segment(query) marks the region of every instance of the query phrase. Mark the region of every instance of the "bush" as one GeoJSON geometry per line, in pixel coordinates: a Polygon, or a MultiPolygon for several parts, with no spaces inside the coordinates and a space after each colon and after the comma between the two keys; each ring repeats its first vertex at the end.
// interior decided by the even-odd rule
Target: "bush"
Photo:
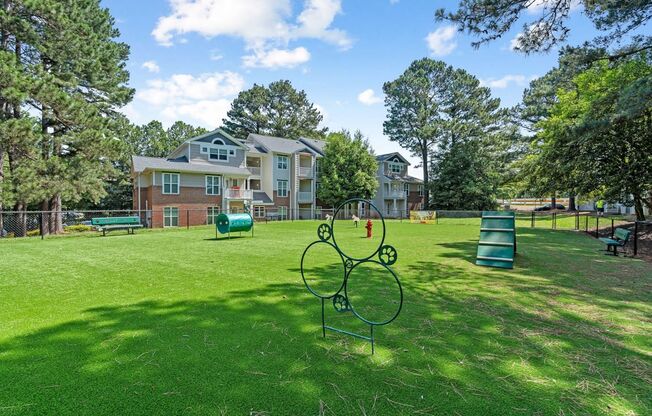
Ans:
{"type": "Polygon", "coordinates": [[[33,230],[27,231],[26,236],[29,237],[39,236],[40,234],[40,230],[38,229],[33,230]]]}
{"type": "Polygon", "coordinates": [[[90,225],[80,224],[76,224],[78,225],[74,225],[66,226],[65,229],[66,232],[84,232],[91,231],[92,227],[90,225]]]}

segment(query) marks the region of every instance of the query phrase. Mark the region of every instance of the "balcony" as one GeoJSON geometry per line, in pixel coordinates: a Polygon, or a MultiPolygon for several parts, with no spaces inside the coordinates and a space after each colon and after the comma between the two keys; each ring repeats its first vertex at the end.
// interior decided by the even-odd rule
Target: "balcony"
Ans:
{"type": "Polygon", "coordinates": [[[299,169],[299,176],[305,178],[312,178],[313,174],[313,168],[311,167],[300,166],[299,169]]]}
{"type": "Polygon", "coordinates": [[[224,198],[228,199],[243,200],[249,200],[253,199],[253,192],[252,190],[233,188],[229,188],[225,190],[224,198]]]}
{"type": "Polygon", "coordinates": [[[387,192],[386,192],[384,196],[385,198],[398,199],[402,199],[406,198],[406,192],[404,191],[395,190],[391,190],[387,192]]]}
{"type": "Polygon", "coordinates": [[[301,203],[309,203],[313,202],[313,193],[309,191],[305,192],[301,191],[299,192],[298,193],[298,202],[301,203]]]}
{"type": "Polygon", "coordinates": [[[261,167],[257,166],[248,166],[247,168],[253,176],[260,176],[261,174],[261,167]]]}

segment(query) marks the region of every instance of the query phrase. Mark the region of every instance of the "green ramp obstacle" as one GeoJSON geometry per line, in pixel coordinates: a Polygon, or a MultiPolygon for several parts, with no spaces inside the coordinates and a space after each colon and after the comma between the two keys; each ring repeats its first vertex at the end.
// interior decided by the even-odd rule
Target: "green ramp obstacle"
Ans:
{"type": "Polygon", "coordinates": [[[482,216],[480,235],[478,246],[476,263],[477,265],[512,269],[516,250],[515,212],[483,211],[482,216]]]}

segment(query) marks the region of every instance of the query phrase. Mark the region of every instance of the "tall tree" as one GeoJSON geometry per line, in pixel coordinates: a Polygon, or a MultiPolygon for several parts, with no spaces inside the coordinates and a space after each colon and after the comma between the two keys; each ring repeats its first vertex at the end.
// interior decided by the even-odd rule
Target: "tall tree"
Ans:
{"type": "Polygon", "coordinates": [[[368,142],[358,130],[352,137],[348,131],[344,131],[328,134],[327,141],[324,151],[324,157],[319,159],[320,175],[320,186],[317,193],[318,199],[331,206],[336,206],[351,198],[359,198],[372,199],[375,195],[378,185],[376,176],[377,172],[377,164],[371,148],[368,142]]]}
{"type": "MultiPolygon", "coordinates": [[[[16,124],[10,119],[29,120],[36,114],[39,120],[38,133],[27,137],[33,137],[32,147],[39,150],[29,158],[13,158],[10,168],[12,178],[17,178],[13,171],[25,171],[30,166],[34,171],[33,189],[15,193],[16,208],[23,209],[30,203],[40,201],[39,208],[60,212],[63,200],[74,204],[84,198],[98,200],[105,194],[103,180],[114,169],[110,161],[116,154],[117,148],[111,137],[111,119],[117,116],[117,110],[131,99],[134,91],[126,86],[128,75],[125,64],[129,51],[128,45],[114,41],[119,34],[107,9],[101,8],[98,0],[42,0],[38,1],[6,0],[2,2],[2,45],[4,53],[11,52],[13,56],[10,66],[0,66],[0,79],[12,78],[21,82],[11,83],[0,91],[4,112],[2,120],[6,131],[16,124]],[[13,108],[10,115],[7,103],[13,108]]],[[[54,228],[41,232],[60,231],[61,217],[56,215],[50,223],[54,228]]],[[[17,135],[7,132],[0,142],[17,135]]],[[[7,154],[17,153],[12,149],[8,149],[7,154]]]]}
{"type": "Polygon", "coordinates": [[[643,205],[652,210],[650,195],[652,188],[652,87],[652,63],[646,55],[611,65],[601,60],[573,79],[574,88],[558,90],[558,101],[551,110],[550,117],[540,122],[541,131],[533,153],[528,160],[529,176],[533,182],[543,188],[562,186],[579,194],[594,194],[608,200],[634,204],[638,219],[644,219],[643,205]]]}
{"type": "MultiPolygon", "coordinates": [[[[423,171],[426,204],[431,205],[430,191],[432,187],[430,176],[433,172],[440,179],[443,158],[462,155],[461,147],[465,147],[469,150],[488,135],[497,128],[502,116],[498,99],[493,99],[488,88],[481,87],[477,79],[463,70],[456,69],[441,61],[425,58],[413,62],[407,70],[397,79],[384,84],[385,104],[388,110],[387,120],[383,124],[385,134],[415,156],[420,158],[423,171]],[[430,166],[431,161],[441,165],[435,169],[430,166]]],[[[465,174],[458,170],[457,176],[465,174]]]]}
{"type": "Polygon", "coordinates": [[[296,90],[287,79],[270,83],[268,87],[255,84],[251,89],[243,91],[233,101],[225,119],[222,120],[225,129],[235,137],[244,138],[250,133],[262,134],[295,139],[301,137],[323,138],[328,128],[318,126],[323,120],[323,116],[314,104],[308,100],[306,93],[302,90],[296,90]]]}
{"type": "MultiPolygon", "coordinates": [[[[584,9],[584,13],[593,23],[595,27],[601,34],[592,41],[593,46],[608,47],[625,36],[634,33],[636,29],[643,28],[652,17],[652,0],[549,0],[545,1],[535,0],[460,0],[457,10],[450,12],[442,8],[436,11],[436,19],[452,21],[459,29],[479,38],[473,43],[475,47],[502,37],[526,14],[531,18],[523,24],[523,29],[516,39],[515,49],[526,53],[546,51],[566,40],[570,31],[568,21],[571,10],[579,5],[584,9]],[[526,13],[533,9],[541,9],[537,14],[526,13]]],[[[614,53],[611,58],[619,58],[652,48],[652,35],[634,35],[630,45],[614,53]]]]}

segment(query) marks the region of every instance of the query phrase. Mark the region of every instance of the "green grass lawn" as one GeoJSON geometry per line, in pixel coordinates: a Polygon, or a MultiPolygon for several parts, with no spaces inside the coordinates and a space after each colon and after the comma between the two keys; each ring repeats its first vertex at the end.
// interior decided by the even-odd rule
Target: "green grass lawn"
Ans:
{"type": "MultiPolygon", "coordinates": [[[[519,228],[519,250],[514,271],[474,266],[478,225],[420,225],[388,223],[387,242],[398,249],[398,263],[393,267],[401,279],[405,295],[404,310],[394,323],[377,329],[376,354],[372,356],[367,342],[331,333],[321,338],[320,302],[304,288],[298,265],[304,248],[316,238],[317,222],[258,224],[255,237],[215,241],[212,228],[142,231],[130,236],[118,231],[102,238],[95,235],[64,238],[0,240],[0,414],[54,414],[121,415],[125,414],[342,415],[438,414],[481,415],[652,415],[652,266],[637,259],[603,256],[600,242],[580,233],[519,228]]],[[[397,306],[395,293],[371,284],[384,279],[376,270],[360,271],[350,283],[356,290],[351,302],[369,301],[369,314],[390,311],[397,306]]],[[[339,314],[327,303],[326,323],[353,331],[369,331],[349,314],[339,314]]],[[[368,242],[347,221],[339,235],[349,250],[362,252],[368,242]]],[[[306,265],[314,273],[338,268],[327,260],[333,253],[326,250],[306,265]]],[[[315,285],[337,285],[337,279],[314,281],[315,285]]]]}

